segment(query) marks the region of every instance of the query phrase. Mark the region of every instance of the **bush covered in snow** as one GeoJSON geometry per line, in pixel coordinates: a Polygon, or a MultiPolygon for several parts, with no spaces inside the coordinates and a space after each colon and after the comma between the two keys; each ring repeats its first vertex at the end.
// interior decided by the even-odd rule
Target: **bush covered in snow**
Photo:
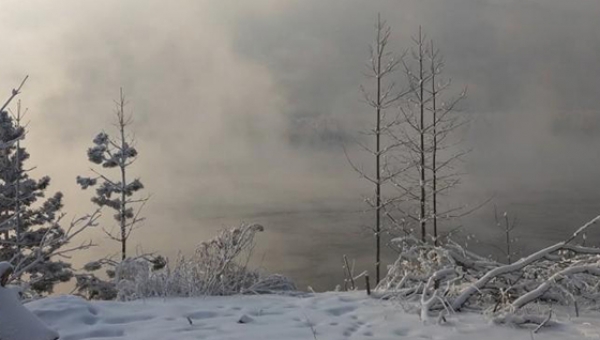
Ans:
{"type": "MultiPolygon", "coordinates": [[[[87,297],[93,299],[111,299],[130,300],[151,297],[184,297],[210,295],[227,295],[251,293],[267,293],[296,290],[294,283],[286,277],[279,275],[264,275],[258,271],[250,269],[247,267],[254,244],[255,233],[263,231],[263,226],[252,224],[221,231],[215,238],[199,244],[191,258],[180,255],[172,263],[163,259],[145,256],[127,259],[119,263],[112,263],[108,280],[102,280],[91,274],[77,275],[77,286],[80,293],[87,293],[87,297]]],[[[95,261],[85,266],[91,271],[99,269],[109,262],[105,261],[95,261]]]]}
{"type": "Polygon", "coordinates": [[[397,261],[389,267],[387,275],[376,288],[376,293],[383,298],[394,298],[406,302],[406,306],[421,309],[421,318],[425,321],[435,318],[442,320],[445,314],[466,309],[481,311],[491,316],[495,321],[512,323],[542,321],[546,317],[526,315],[528,305],[533,302],[567,305],[573,306],[576,315],[581,307],[597,308],[600,302],[600,248],[578,246],[573,243],[579,236],[584,235],[586,230],[600,220],[599,216],[580,228],[568,239],[538,251],[513,263],[505,264],[479,256],[452,242],[437,246],[422,242],[410,236],[395,239],[394,243],[399,253],[397,261]]]}

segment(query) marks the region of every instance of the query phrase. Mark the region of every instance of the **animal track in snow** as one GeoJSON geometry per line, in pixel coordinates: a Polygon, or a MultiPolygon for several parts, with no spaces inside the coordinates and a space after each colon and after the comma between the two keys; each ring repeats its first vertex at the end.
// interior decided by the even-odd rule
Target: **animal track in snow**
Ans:
{"type": "Polygon", "coordinates": [[[341,307],[331,308],[326,310],[326,312],[334,316],[341,316],[345,314],[349,313],[355,310],[356,308],[353,306],[343,306],[341,307]]]}

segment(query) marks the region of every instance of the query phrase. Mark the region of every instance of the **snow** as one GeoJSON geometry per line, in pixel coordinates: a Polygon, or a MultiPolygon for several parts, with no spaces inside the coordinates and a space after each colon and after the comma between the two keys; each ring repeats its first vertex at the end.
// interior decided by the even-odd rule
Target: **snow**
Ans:
{"type": "Polygon", "coordinates": [[[8,262],[0,262],[0,276],[1,280],[0,285],[0,340],[53,340],[58,338],[58,334],[49,328],[33,314],[22,305],[19,299],[19,295],[20,289],[15,286],[5,286],[8,276],[13,272],[13,268],[8,262]]]}
{"type": "Polygon", "coordinates": [[[348,339],[438,339],[475,340],[532,339],[556,340],[579,339],[600,339],[600,313],[590,312],[585,316],[571,319],[566,313],[555,312],[555,325],[532,335],[533,328],[519,328],[493,324],[480,315],[473,313],[462,313],[449,316],[446,325],[426,325],[421,322],[417,313],[406,313],[398,303],[370,298],[363,292],[329,292],[297,296],[261,295],[191,298],[150,299],[125,302],[90,302],[75,296],[64,296],[52,297],[27,303],[26,307],[52,328],[59,332],[63,340],[90,339],[129,339],[133,340],[162,339],[196,339],[219,340],[231,339],[288,340],[312,339],[325,340],[348,339]]]}
{"type": "Polygon", "coordinates": [[[0,287],[0,339],[5,340],[53,340],[58,338],[58,334],[54,331],[50,329],[33,314],[30,313],[21,303],[18,299],[18,290],[11,287],[0,287]]]}

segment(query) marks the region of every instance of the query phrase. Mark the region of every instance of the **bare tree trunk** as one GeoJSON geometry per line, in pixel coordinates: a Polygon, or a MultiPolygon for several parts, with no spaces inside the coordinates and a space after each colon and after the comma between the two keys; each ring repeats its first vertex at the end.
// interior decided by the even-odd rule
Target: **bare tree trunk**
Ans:
{"type": "Polygon", "coordinates": [[[498,212],[496,207],[494,207],[494,216],[497,227],[502,227],[505,238],[505,243],[504,248],[499,249],[503,251],[506,260],[508,264],[512,264],[512,251],[513,253],[512,244],[514,241],[511,237],[511,232],[515,229],[517,220],[516,217],[514,217],[511,224],[507,211],[503,213],[503,220],[504,226],[502,226],[500,220],[498,216],[498,212]]]}
{"type": "MultiPolygon", "coordinates": [[[[422,112],[427,110],[432,118],[421,116],[419,133],[422,141],[426,138],[425,143],[419,146],[421,164],[425,164],[426,170],[431,171],[431,178],[427,179],[421,172],[421,179],[426,182],[422,189],[430,189],[431,204],[430,211],[426,208],[424,216],[426,224],[429,218],[432,222],[432,228],[431,235],[434,245],[439,245],[441,236],[439,223],[441,219],[448,219],[463,216],[472,211],[462,208],[450,208],[445,211],[440,211],[440,193],[451,188],[460,182],[460,174],[456,173],[452,168],[454,164],[464,153],[459,151],[453,152],[447,150],[453,148],[448,140],[451,135],[467,122],[464,118],[455,115],[457,103],[465,97],[465,90],[457,96],[443,99],[441,95],[451,85],[450,81],[443,83],[437,77],[442,71],[444,63],[431,40],[429,46],[424,47],[424,36],[420,29],[419,36],[415,41],[419,49],[415,56],[419,60],[420,76],[417,80],[420,84],[419,88],[420,96],[418,103],[422,112]],[[423,70],[423,55],[428,55],[430,64],[423,70]],[[430,154],[431,161],[426,160],[430,154]],[[457,210],[464,210],[457,214],[457,210]],[[423,97],[424,92],[427,98],[423,97]]],[[[422,203],[428,204],[427,196],[421,196],[422,203]]]]}
{"type": "Polygon", "coordinates": [[[506,244],[507,260],[508,264],[512,264],[512,256],[511,251],[512,253],[511,246],[511,241],[510,234],[512,229],[509,224],[508,217],[508,216],[505,212],[505,240],[506,244]]]}
{"type": "Polygon", "coordinates": [[[121,175],[121,193],[120,220],[121,242],[122,260],[126,259],[127,223],[126,222],[126,173],[126,158],[125,154],[126,146],[125,125],[126,125],[124,114],[124,110],[125,102],[122,89],[121,87],[120,93],[119,110],[118,114],[120,135],[121,139],[121,144],[120,148],[122,153],[119,164],[121,175]]]}
{"type": "Polygon", "coordinates": [[[374,44],[370,45],[371,53],[369,64],[369,70],[367,77],[375,79],[372,92],[361,87],[365,101],[375,111],[374,127],[367,133],[374,136],[375,147],[370,147],[357,142],[362,148],[374,156],[375,166],[375,175],[370,175],[352,163],[347,154],[348,160],[353,169],[374,186],[375,199],[367,199],[367,203],[375,210],[375,219],[373,229],[375,240],[375,279],[377,284],[381,278],[381,248],[382,224],[382,216],[385,212],[385,207],[387,203],[383,198],[383,185],[390,180],[390,175],[383,173],[386,168],[385,155],[393,149],[394,145],[388,145],[384,139],[389,130],[398,123],[394,120],[390,121],[386,119],[385,110],[398,101],[403,94],[397,93],[394,82],[389,80],[387,76],[394,72],[400,60],[387,50],[391,31],[379,14],[376,26],[376,39],[374,44]]]}
{"type": "Polygon", "coordinates": [[[425,85],[424,76],[424,68],[423,61],[424,57],[423,44],[423,38],[421,28],[419,26],[418,47],[419,77],[419,109],[420,113],[419,126],[419,134],[420,140],[419,149],[420,163],[419,167],[420,175],[419,179],[420,193],[420,206],[419,221],[421,233],[421,239],[424,243],[426,240],[426,186],[425,179],[426,181],[425,172],[425,136],[424,113],[425,109],[424,90],[425,85]]]}
{"type": "Polygon", "coordinates": [[[378,15],[377,32],[377,68],[377,81],[376,90],[377,94],[376,103],[376,128],[375,132],[376,140],[376,224],[375,228],[376,246],[376,284],[378,284],[380,280],[381,232],[381,227],[380,223],[381,217],[381,168],[380,164],[381,150],[381,63],[382,59],[381,46],[381,39],[382,25],[380,15],[378,15]]]}
{"type": "Polygon", "coordinates": [[[432,201],[433,223],[433,233],[434,245],[438,246],[438,228],[437,224],[438,220],[437,211],[437,162],[436,158],[438,149],[437,140],[437,115],[436,98],[437,94],[435,77],[436,73],[435,54],[433,41],[431,41],[431,52],[432,57],[431,66],[431,80],[432,90],[431,94],[432,98],[432,121],[433,119],[432,128],[433,142],[432,155],[432,201]]]}
{"type": "MultiPolygon", "coordinates": [[[[19,260],[21,260],[22,250],[22,232],[21,205],[21,199],[20,195],[21,189],[21,178],[22,170],[20,162],[20,141],[21,137],[18,137],[16,143],[15,160],[14,169],[16,173],[14,198],[15,202],[15,235],[17,250],[18,255],[19,253],[19,260]]],[[[19,100],[17,104],[17,110],[16,121],[17,127],[21,127],[22,112],[21,109],[21,101],[19,100]]],[[[10,100],[20,93],[20,90],[28,78],[28,76],[26,76],[20,85],[18,89],[12,91],[12,95],[6,105],[10,102],[10,100]]],[[[8,240],[9,235],[8,231],[4,236],[8,240]]],[[[16,278],[20,279],[22,275],[20,275],[16,278]]]]}
{"type": "MultiPolygon", "coordinates": [[[[15,226],[16,224],[15,233],[18,254],[21,254],[22,249],[21,238],[22,227],[21,222],[21,199],[20,194],[21,174],[22,170],[20,166],[20,139],[16,141],[15,162],[14,166],[17,178],[15,180],[15,193],[14,197],[15,201],[15,226]]],[[[21,127],[21,102],[19,99],[17,106],[17,114],[16,119],[17,127],[21,127]]]]}

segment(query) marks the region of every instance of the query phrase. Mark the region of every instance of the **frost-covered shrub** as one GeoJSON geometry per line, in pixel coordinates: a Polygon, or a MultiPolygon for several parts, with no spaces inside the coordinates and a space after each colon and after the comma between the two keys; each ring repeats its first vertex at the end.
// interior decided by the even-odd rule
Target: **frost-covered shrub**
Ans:
{"type": "Polygon", "coordinates": [[[161,256],[151,256],[147,255],[134,258],[129,258],[119,263],[111,260],[106,259],[90,262],[84,265],[84,269],[87,273],[76,275],[76,289],[79,294],[89,299],[106,300],[112,300],[122,295],[121,291],[125,292],[134,290],[130,283],[142,280],[149,275],[150,271],[162,269],[167,261],[161,256]],[[105,267],[106,278],[99,277],[94,273],[105,267]]]}
{"type": "Polygon", "coordinates": [[[292,292],[297,290],[297,289],[293,281],[286,277],[282,275],[278,274],[273,274],[262,278],[251,286],[247,291],[259,294],[266,294],[276,292],[292,292]]]}
{"type": "MultiPolygon", "coordinates": [[[[198,245],[193,255],[187,258],[180,254],[173,263],[158,261],[161,266],[156,267],[156,262],[144,257],[129,259],[115,265],[112,270],[110,283],[114,288],[117,298],[121,300],[130,300],[151,297],[184,297],[210,295],[227,295],[251,293],[269,293],[285,291],[295,291],[296,287],[292,281],[281,275],[264,275],[258,271],[247,267],[254,244],[254,237],[257,232],[263,231],[263,227],[259,225],[245,225],[222,231],[214,238],[198,245]]],[[[89,263],[87,268],[98,269],[98,263],[89,263]]]]}
{"type": "Polygon", "coordinates": [[[87,293],[87,298],[91,300],[93,299],[98,300],[112,300],[116,298],[118,292],[115,285],[113,281],[103,280],[99,278],[92,274],[80,274],[76,276],[76,289],[80,294],[87,293]]]}

